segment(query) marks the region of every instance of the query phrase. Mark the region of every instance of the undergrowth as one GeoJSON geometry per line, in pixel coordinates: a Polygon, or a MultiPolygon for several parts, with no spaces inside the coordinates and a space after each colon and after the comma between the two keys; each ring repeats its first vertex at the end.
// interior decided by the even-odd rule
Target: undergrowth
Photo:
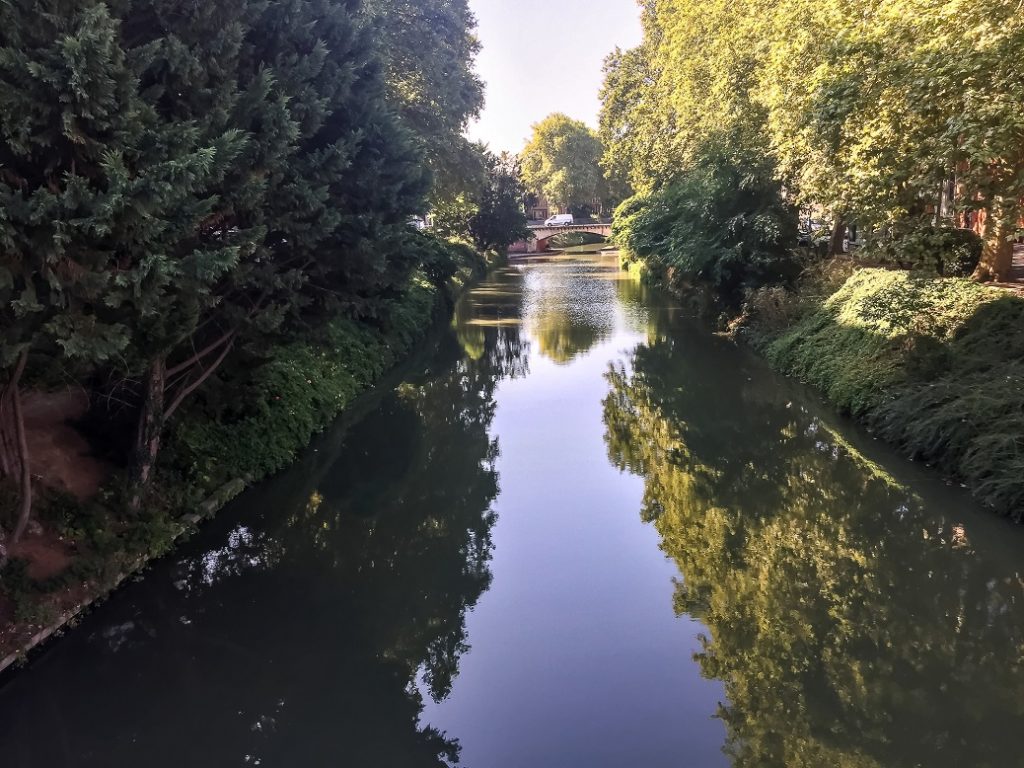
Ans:
{"type": "Polygon", "coordinates": [[[425,282],[415,283],[392,309],[387,329],[347,319],[331,321],[315,341],[298,342],[277,348],[271,357],[240,381],[227,379],[215,383],[210,394],[191,408],[172,435],[167,456],[168,462],[197,492],[206,493],[234,478],[243,477],[250,481],[262,478],[290,464],[314,434],[324,429],[357,397],[409,352],[433,319],[438,300],[437,290],[425,282]],[[218,404],[218,388],[223,391],[224,405],[218,404]]]}
{"type": "Polygon", "coordinates": [[[1024,298],[960,278],[937,279],[881,269],[863,269],[855,272],[829,296],[809,287],[794,294],[753,296],[748,308],[744,331],[775,367],[820,389],[837,406],[863,420],[878,434],[914,458],[928,462],[969,484],[982,501],[1020,521],[1024,515],[1024,333],[1024,298]]]}

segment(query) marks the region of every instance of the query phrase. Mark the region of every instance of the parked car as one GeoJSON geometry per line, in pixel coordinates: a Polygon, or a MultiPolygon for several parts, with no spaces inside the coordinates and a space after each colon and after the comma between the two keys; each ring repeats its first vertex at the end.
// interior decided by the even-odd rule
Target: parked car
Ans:
{"type": "Polygon", "coordinates": [[[415,229],[419,231],[425,231],[428,227],[428,223],[424,218],[420,217],[413,217],[409,219],[408,224],[415,229]]]}
{"type": "Polygon", "coordinates": [[[574,216],[571,214],[558,214],[547,219],[544,223],[545,226],[566,226],[575,224],[574,216]]]}

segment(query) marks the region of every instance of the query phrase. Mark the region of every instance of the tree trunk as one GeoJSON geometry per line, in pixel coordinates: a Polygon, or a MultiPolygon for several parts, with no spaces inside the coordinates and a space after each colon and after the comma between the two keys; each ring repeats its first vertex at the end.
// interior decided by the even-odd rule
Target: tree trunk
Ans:
{"type": "Polygon", "coordinates": [[[1012,238],[1016,231],[1018,206],[1004,197],[996,197],[986,212],[984,243],[981,259],[974,274],[975,279],[985,281],[1001,281],[1007,279],[1012,268],[1013,252],[1013,243],[1012,238]]]}
{"type": "Polygon", "coordinates": [[[20,503],[16,526],[11,538],[11,546],[16,545],[24,534],[30,521],[32,509],[32,488],[31,465],[20,395],[20,380],[27,363],[28,350],[21,354],[9,384],[11,406],[15,429],[20,475],[19,479],[20,503]]]}
{"type": "Polygon", "coordinates": [[[0,393],[0,478],[13,478],[17,473],[16,452],[13,423],[9,415],[10,408],[8,391],[5,387],[0,393]]]}
{"type": "MultiPolygon", "coordinates": [[[[7,386],[0,390],[0,478],[5,479],[9,478],[13,479],[18,473],[17,468],[13,423],[9,416],[10,407],[9,402],[10,398],[7,386]]],[[[4,565],[8,558],[8,551],[9,543],[7,539],[7,533],[0,524],[0,568],[4,565]]]]}
{"type": "Polygon", "coordinates": [[[844,252],[843,244],[846,228],[843,214],[839,213],[836,217],[830,241],[829,250],[829,255],[832,256],[842,255],[844,252]]]}
{"type": "Polygon", "coordinates": [[[28,352],[26,349],[19,357],[8,381],[0,394],[0,466],[4,477],[16,480],[19,491],[19,502],[15,526],[9,538],[0,528],[0,566],[5,563],[9,554],[9,549],[19,542],[30,522],[33,498],[31,464],[20,394],[20,381],[27,364],[28,352]]]}
{"type": "Polygon", "coordinates": [[[235,332],[231,331],[183,363],[168,369],[166,354],[152,361],[147,372],[145,391],[139,417],[135,446],[135,457],[132,475],[133,491],[130,506],[134,512],[140,509],[144,492],[152,477],[160,449],[164,427],[189,395],[198,389],[220,366],[234,347],[235,332]],[[216,358],[203,367],[203,359],[218,350],[216,358]],[[173,380],[175,374],[179,374],[178,381],[173,380]]]}
{"type": "Polygon", "coordinates": [[[147,372],[144,396],[140,411],[135,445],[132,484],[133,490],[130,506],[133,511],[138,511],[141,507],[143,491],[150,481],[159,451],[165,418],[164,413],[164,406],[166,382],[166,358],[160,357],[151,363],[147,372]]]}

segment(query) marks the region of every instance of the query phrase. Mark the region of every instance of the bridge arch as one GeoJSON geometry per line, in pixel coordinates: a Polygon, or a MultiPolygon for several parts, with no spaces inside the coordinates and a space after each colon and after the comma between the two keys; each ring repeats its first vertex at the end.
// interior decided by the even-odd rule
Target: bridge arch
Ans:
{"type": "Polygon", "coordinates": [[[592,224],[578,224],[557,226],[535,225],[529,227],[531,234],[529,242],[531,252],[542,252],[548,249],[550,239],[556,235],[565,233],[584,232],[599,235],[609,239],[611,235],[611,224],[599,223],[592,224]]]}

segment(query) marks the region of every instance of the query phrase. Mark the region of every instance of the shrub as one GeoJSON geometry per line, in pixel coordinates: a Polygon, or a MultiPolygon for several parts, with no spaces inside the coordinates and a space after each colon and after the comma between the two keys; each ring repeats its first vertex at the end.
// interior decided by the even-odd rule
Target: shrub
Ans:
{"type": "Polygon", "coordinates": [[[971,275],[980,261],[983,245],[981,238],[971,230],[946,226],[934,226],[929,219],[911,219],[896,224],[879,236],[870,240],[865,252],[868,257],[909,270],[947,277],[966,277],[971,275]]]}
{"type": "Polygon", "coordinates": [[[740,315],[730,326],[734,335],[743,336],[755,346],[760,347],[791,327],[808,314],[817,310],[826,299],[838,290],[852,274],[854,267],[850,259],[840,258],[821,260],[807,257],[808,265],[800,276],[797,287],[792,289],[786,286],[767,286],[751,291],[748,295],[740,315]]]}
{"type": "Polygon", "coordinates": [[[785,201],[770,168],[761,163],[749,163],[708,151],[694,167],[680,174],[674,182],[651,194],[628,199],[616,210],[613,237],[633,258],[656,263],[670,271],[675,285],[704,285],[710,287],[729,304],[737,305],[746,291],[765,285],[791,282],[799,274],[799,264],[791,250],[797,239],[797,210],[785,201]]]}
{"type": "Polygon", "coordinates": [[[409,351],[429,326],[437,308],[438,290],[423,279],[413,282],[404,295],[394,300],[389,308],[386,327],[345,319],[330,321],[318,340],[288,343],[276,347],[252,370],[239,372],[239,378],[214,380],[203,398],[197,399],[168,440],[167,464],[202,496],[235,477],[262,478],[288,465],[314,434],[328,426],[348,405],[409,351]]]}
{"type": "Polygon", "coordinates": [[[1024,299],[959,278],[939,279],[880,269],[867,269],[856,272],[836,291],[784,331],[766,335],[763,349],[773,365],[821,389],[837,406],[860,417],[879,434],[911,455],[969,483],[977,495],[996,510],[1020,519],[1024,514],[1024,333],[1024,299]]]}
{"type": "Polygon", "coordinates": [[[469,266],[475,269],[483,266],[483,258],[471,247],[464,243],[447,241],[429,233],[409,232],[404,248],[419,266],[423,273],[432,284],[442,290],[463,266],[469,266]]]}

